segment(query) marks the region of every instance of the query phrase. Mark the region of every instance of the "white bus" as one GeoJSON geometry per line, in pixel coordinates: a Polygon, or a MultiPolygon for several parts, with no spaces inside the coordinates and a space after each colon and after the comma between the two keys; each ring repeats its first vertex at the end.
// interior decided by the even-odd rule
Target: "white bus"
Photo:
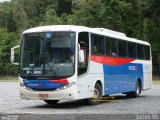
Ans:
{"type": "Polygon", "coordinates": [[[50,26],[43,26],[30,29],[24,31],[22,35],[22,39],[20,47],[20,58],[19,63],[14,63],[14,50],[20,46],[13,47],[11,50],[11,62],[14,64],[19,64],[19,71],[20,95],[22,99],[32,99],[43,100],[49,104],[56,104],[60,100],[73,100],[86,99],[91,105],[98,104],[101,100],[102,96],[107,96],[113,94],[118,94],[120,93],[125,94],[129,97],[138,97],[141,91],[151,88],[152,80],[152,70],[151,47],[149,43],[147,42],[128,37],[123,33],[118,32],[102,28],[91,28],[82,26],[66,25],[54,25],[50,26]]]}

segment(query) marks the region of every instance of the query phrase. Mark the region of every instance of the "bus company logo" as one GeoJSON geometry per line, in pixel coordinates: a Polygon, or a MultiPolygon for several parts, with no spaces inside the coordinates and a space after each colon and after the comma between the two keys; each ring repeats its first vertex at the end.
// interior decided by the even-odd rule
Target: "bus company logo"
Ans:
{"type": "Polygon", "coordinates": [[[138,71],[138,65],[134,66],[129,66],[129,68],[128,69],[132,71],[138,71]]]}
{"type": "Polygon", "coordinates": [[[39,82],[38,87],[42,87],[42,83],[40,83],[39,82]]]}
{"type": "Polygon", "coordinates": [[[41,83],[35,84],[33,84],[29,83],[28,86],[33,87],[42,87],[42,84],[41,83]]]}
{"type": "Polygon", "coordinates": [[[54,84],[46,84],[46,86],[51,87],[60,87],[61,85],[56,83],[54,84]]]}

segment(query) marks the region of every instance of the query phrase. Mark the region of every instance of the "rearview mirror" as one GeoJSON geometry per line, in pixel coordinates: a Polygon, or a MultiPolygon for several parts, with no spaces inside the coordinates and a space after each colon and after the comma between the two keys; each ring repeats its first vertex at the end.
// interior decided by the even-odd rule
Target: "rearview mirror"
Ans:
{"type": "Polygon", "coordinates": [[[20,47],[20,45],[18,45],[12,48],[11,49],[11,54],[10,59],[11,63],[15,65],[19,65],[19,63],[14,63],[15,57],[15,49],[19,49],[20,47]]]}
{"type": "Polygon", "coordinates": [[[79,62],[84,62],[84,50],[79,50],[79,62]]]}

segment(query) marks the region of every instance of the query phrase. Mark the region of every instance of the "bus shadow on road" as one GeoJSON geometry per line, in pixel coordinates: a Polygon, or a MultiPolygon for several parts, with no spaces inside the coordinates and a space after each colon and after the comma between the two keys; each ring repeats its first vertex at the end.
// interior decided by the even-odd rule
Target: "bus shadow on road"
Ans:
{"type": "MultiPolygon", "coordinates": [[[[53,105],[49,105],[45,103],[44,104],[30,107],[28,108],[36,108],[47,109],[45,108],[49,109],[47,108],[52,109],[52,108],[57,109],[68,109],[77,108],[90,106],[87,102],[86,100],[77,100],[73,101],[61,101],[57,104],[53,105]]],[[[100,104],[97,105],[108,104],[113,104],[117,103],[124,102],[127,100],[131,100],[144,98],[147,97],[143,95],[142,97],[142,95],[137,98],[133,98],[127,97],[124,95],[114,95],[116,96],[104,97],[103,97],[100,104]]]]}
{"type": "Polygon", "coordinates": [[[59,103],[52,105],[46,104],[44,101],[44,104],[30,107],[28,108],[39,108],[46,109],[44,108],[49,108],[53,109],[51,108],[58,109],[67,109],[78,108],[86,106],[89,106],[85,100],[76,100],[74,101],[60,101],[59,103]]]}

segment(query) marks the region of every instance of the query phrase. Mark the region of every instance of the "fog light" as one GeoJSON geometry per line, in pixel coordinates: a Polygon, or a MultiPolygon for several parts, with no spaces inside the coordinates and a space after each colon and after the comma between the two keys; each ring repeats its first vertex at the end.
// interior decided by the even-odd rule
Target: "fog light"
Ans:
{"type": "Polygon", "coordinates": [[[24,84],[22,83],[19,84],[21,85],[19,86],[24,87],[24,84]]]}

